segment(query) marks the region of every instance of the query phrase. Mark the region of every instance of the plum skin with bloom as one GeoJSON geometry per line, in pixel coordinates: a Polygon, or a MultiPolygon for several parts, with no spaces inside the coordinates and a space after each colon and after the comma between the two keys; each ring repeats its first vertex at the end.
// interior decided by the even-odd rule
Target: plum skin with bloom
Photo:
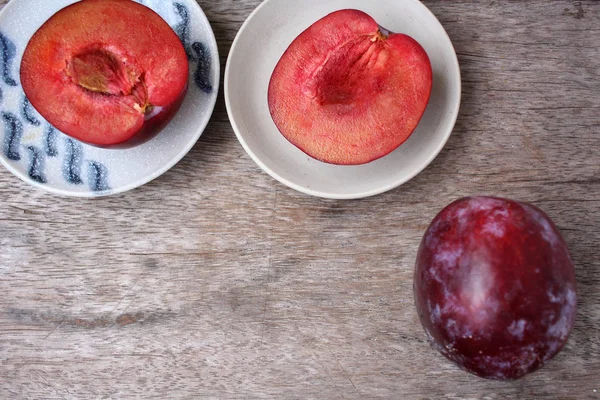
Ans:
{"type": "Polygon", "coordinates": [[[437,215],[425,233],[417,257],[414,286],[416,304],[420,320],[433,347],[464,370],[485,378],[503,380],[520,378],[538,369],[560,352],[566,343],[574,324],[577,303],[575,270],[566,244],[555,225],[546,214],[535,206],[506,199],[487,197],[469,197],[454,202],[437,215]]]}

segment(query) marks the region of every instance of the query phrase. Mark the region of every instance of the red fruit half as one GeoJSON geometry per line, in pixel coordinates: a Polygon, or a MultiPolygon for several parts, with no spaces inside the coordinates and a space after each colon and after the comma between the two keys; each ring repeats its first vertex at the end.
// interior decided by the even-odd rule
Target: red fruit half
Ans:
{"type": "Polygon", "coordinates": [[[555,226],[546,214],[534,206],[505,199],[482,197],[461,199],[447,207],[433,220],[422,241],[417,258],[415,278],[415,297],[420,319],[432,343],[442,354],[462,368],[482,377],[494,379],[516,379],[541,367],[563,348],[572,329],[576,313],[576,284],[574,267],[566,244],[555,226]]]}
{"type": "Polygon", "coordinates": [[[429,101],[432,85],[432,68],[426,52],[414,39],[402,34],[389,34],[380,28],[373,18],[363,12],[355,10],[343,10],[332,13],[315,23],[294,40],[277,65],[270,80],[268,102],[272,117],[280,132],[293,144],[312,157],[327,163],[347,165],[367,163],[386,155],[406,141],[418,125],[429,101]]]}
{"type": "Polygon", "coordinates": [[[84,0],[62,9],[43,24],[30,40],[23,55],[20,73],[23,90],[31,103],[45,119],[62,132],[87,143],[102,146],[122,145],[126,147],[140,143],[152,137],[170,121],[180,106],[187,90],[188,64],[186,53],[177,35],[161,17],[149,8],[130,0],[84,0]]]}

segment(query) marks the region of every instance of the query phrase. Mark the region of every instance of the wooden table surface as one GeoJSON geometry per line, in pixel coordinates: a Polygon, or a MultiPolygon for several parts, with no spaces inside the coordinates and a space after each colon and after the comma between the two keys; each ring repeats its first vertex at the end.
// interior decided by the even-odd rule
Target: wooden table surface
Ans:
{"type": "MultiPolygon", "coordinates": [[[[154,182],[121,196],[92,200],[61,198],[30,187],[2,168],[0,178],[0,399],[141,399],[196,398],[249,399],[600,399],[600,1],[445,1],[424,1],[446,28],[455,45],[463,73],[463,105],[453,136],[437,160],[413,181],[389,193],[360,201],[327,201],[302,195],[274,181],[254,164],[237,141],[229,123],[222,97],[202,138],[182,162],[154,182]],[[499,195],[531,202],[546,210],[565,236],[575,261],[579,288],[579,311],[574,331],[565,350],[542,370],[522,380],[508,383],[486,381],[461,372],[428,346],[413,305],[412,276],[418,243],[431,218],[450,201],[471,194],[499,195]]],[[[218,38],[223,66],[235,33],[260,0],[200,0],[218,38]]]]}

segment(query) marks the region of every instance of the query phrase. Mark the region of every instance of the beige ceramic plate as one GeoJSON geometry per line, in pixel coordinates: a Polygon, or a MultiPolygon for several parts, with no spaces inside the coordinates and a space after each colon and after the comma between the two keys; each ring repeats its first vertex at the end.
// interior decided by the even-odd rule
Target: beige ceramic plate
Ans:
{"type": "Polygon", "coordinates": [[[376,195],[397,187],[411,179],[428,166],[443,148],[453,129],[459,110],[461,94],[461,82],[458,61],[450,39],[436,17],[418,0],[304,0],[298,1],[266,0],[254,11],[241,28],[230,51],[225,74],[225,96],[228,113],[235,132],[244,149],[262,169],[285,185],[310,195],[336,199],[353,199],[376,195]],[[391,31],[410,35],[424,47],[433,63],[434,84],[430,104],[418,128],[408,141],[388,156],[368,164],[359,166],[333,166],[314,160],[289,143],[278,131],[270,116],[267,101],[268,84],[273,70],[286,49],[296,37],[313,23],[334,11],[349,8],[358,9],[368,13],[382,26],[391,31]]]}

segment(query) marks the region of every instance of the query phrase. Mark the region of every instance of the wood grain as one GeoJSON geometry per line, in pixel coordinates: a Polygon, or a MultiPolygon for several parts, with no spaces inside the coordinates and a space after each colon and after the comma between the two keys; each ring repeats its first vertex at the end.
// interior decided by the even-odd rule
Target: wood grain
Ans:
{"type": "MultiPolygon", "coordinates": [[[[94,201],[55,197],[24,184],[6,170],[0,169],[0,399],[164,399],[168,398],[287,399],[600,399],[600,131],[600,1],[424,1],[442,22],[456,46],[463,74],[463,103],[456,130],[438,160],[414,180],[391,193],[360,201],[329,201],[306,197],[281,185],[262,172],[242,150],[228,122],[222,96],[205,134],[185,159],[160,179],[124,195],[94,201]],[[419,240],[430,219],[444,206],[460,196],[486,193],[533,202],[547,211],[561,229],[571,249],[579,283],[579,310],[575,330],[565,350],[542,370],[516,383],[487,382],[459,371],[429,347],[417,319],[412,296],[412,272],[419,240]]],[[[219,41],[223,67],[235,33],[260,0],[200,0],[219,41]]]]}

